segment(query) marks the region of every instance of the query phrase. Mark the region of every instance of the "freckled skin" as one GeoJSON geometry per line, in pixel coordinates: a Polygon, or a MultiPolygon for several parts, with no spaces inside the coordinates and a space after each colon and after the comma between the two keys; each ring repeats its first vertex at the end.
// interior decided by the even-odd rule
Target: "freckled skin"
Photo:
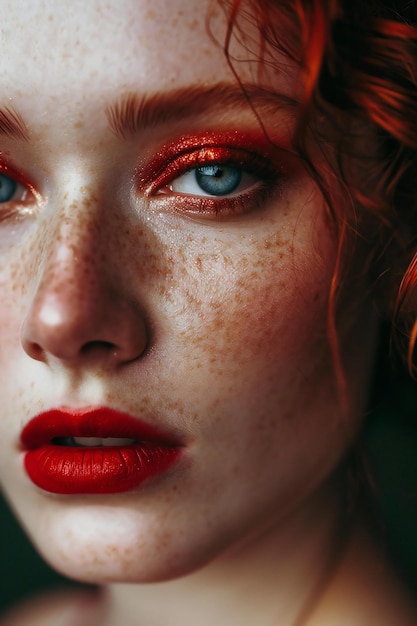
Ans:
{"type": "MultiPolygon", "coordinates": [[[[6,138],[4,147],[19,167],[30,174],[40,198],[30,215],[0,223],[1,366],[0,471],[2,486],[38,548],[55,567],[76,578],[98,582],[138,582],[168,579],[191,572],[218,557],[234,542],[280,520],[311,494],[336,466],[356,432],[364,406],[374,342],[372,313],[361,313],[341,342],[342,353],[354,335],[362,349],[344,360],[352,401],[348,417],[340,399],[327,337],[327,301],[335,255],[335,243],[324,213],[322,198],[302,169],[261,208],[235,219],[196,219],[176,211],[175,198],[162,205],[157,198],[146,200],[132,185],[138,161],[146,161],[167,141],[188,132],[204,131],[203,122],[192,120],[145,131],[138,137],[124,142],[109,129],[105,108],[114,98],[134,90],[149,94],[168,87],[234,81],[222,54],[206,33],[206,2],[150,0],[115,2],[3,2],[5,18],[0,43],[9,50],[0,60],[1,94],[11,99],[31,130],[31,143],[23,145],[6,138]],[[18,445],[21,429],[38,412],[59,406],[109,405],[163,427],[186,443],[184,458],[177,468],[133,493],[90,497],[55,498],[34,488],[24,472],[18,445]],[[32,48],[31,29],[37,24],[37,49],[32,48]],[[52,19],[42,19],[46,8],[52,19]],[[159,17],[170,14],[169,23],[159,17]]],[[[292,83],[287,74],[274,77],[275,87],[291,94],[298,83],[295,69],[292,83]]],[[[258,128],[252,112],[236,112],[236,127],[258,128]]],[[[241,67],[244,78],[251,75],[252,67],[241,67]]],[[[210,125],[225,123],[211,118],[210,125]]]]}

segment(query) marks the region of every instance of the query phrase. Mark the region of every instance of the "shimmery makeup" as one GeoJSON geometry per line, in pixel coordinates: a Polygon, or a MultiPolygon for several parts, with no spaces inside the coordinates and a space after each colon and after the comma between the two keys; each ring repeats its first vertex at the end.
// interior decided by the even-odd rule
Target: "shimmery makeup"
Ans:
{"type": "Polygon", "coordinates": [[[291,157],[287,152],[273,144],[265,135],[257,133],[242,133],[238,131],[230,131],[225,133],[214,132],[201,135],[181,137],[177,142],[173,142],[160,149],[150,163],[138,171],[139,188],[147,197],[164,201],[164,207],[170,202],[176,212],[193,216],[208,217],[229,217],[248,213],[259,206],[272,192],[276,191],[278,183],[282,183],[288,175],[287,167],[283,166],[285,152],[285,162],[291,162],[291,157]],[[258,184],[235,194],[214,197],[209,195],[180,193],[170,190],[170,184],[186,172],[207,164],[229,164],[253,175],[258,179],[258,184]]]}
{"type": "Polygon", "coordinates": [[[256,155],[260,158],[264,158],[266,164],[268,158],[273,163],[277,161],[277,150],[286,151],[285,148],[278,148],[264,133],[254,132],[242,133],[238,131],[230,131],[228,132],[208,132],[200,134],[182,136],[177,140],[165,145],[159,150],[148,164],[138,168],[137,178],[142,189],[148,193],[152,193],[157,187],[156,181],[160,179],[170,163],[181,156],[194,153],[199,150],[209,150],[220,149],[256,155]]]}

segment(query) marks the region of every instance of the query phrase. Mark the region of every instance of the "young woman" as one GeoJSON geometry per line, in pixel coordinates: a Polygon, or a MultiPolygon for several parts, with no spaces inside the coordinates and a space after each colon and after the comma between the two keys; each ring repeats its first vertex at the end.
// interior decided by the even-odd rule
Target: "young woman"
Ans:
{"type": "Polygon", "coordinates": [[[413,344],[412,262],[417,99],[415,10],[411,3],[307,0],[213,2],[209,0],[1,1],[0,116],[0,292],[1,366],[0,473],[3,492],[45,559],[69,577],[103,586],[103,594],[50,597],[21,608],[5,619],[4,625],[144,625],[310,626],[345,625],[412,626],[417,616],[371,534],[350,454],[368,409],[382,322],[396,313],[401,345],[413,344]]]}

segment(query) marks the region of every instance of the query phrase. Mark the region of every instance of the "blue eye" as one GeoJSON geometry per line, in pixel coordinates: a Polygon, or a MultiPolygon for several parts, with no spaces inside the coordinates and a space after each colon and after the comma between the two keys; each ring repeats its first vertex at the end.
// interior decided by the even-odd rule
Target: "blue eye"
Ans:
{"type": "Polygon", "coordinates": [[[205,197],[209,196],[218,198],[231,196],[246,191],[259,182],[259,178],[249,173],[242,167],[228,164],[211,163],[206,165],[201,165],[191,169],[184,174],[174,179],[171,184],[171,189],[173,192],[200,197],[205,197]]]}
{"type": "Polygon", "coordinates": [[[205,166],[201,166],[195,169],[195,178],[197,183],[204,192],[214,196],[223,196],[231,194],[237,190],[242,180],[242,170],[236,167],[225,165],[212,164],[205,166]]]}
{"type": "Polygon", "coordinates": [[[0,203],[6,203],[11,201],[15,195],[17,190],[18,184],[16,181],[3,174],[0,174],[0,203]]]}

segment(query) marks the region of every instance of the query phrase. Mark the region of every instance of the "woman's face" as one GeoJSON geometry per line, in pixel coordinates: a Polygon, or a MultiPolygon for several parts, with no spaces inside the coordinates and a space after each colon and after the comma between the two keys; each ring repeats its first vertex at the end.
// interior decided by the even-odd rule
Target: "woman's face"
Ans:
{"type": "Polygon", "coordinates": [[[247,52],[234,39],[231,50],[256,109],[278,149],[266,141],[258,118],[243,96],[222,51],[207,31],[207,14],[213,9],[212,32],[222,44],[225,33],[224,15],[205,0],[145,0],[2,2],[0,77],[0,163],[3,170],[0,213],[0,397],[0,475],[4,491],[46,559],[67,574],[89,580],[158,580],[189,572],[223,552],[230,544],[273,524],[313,492],[343,454],[355,430],[366,393],[370,355],[373,348],[372,319],[359,313],[340,343],[352,400],[349,420],[341,406],[327,334],[327,302],[337,246],[319,193],[298,162],[285,153],[295,127],[296,113],[286,98],[295,97],[300,78],[292,64],[275,56],[277,64],[270,76],[247,58],[247,52]],[[21,432],[36,415],[66,406],[66,410],[116,409],[148,424],[181,448],[173,463],[133,489],[116,493],[58,494],[35,486],[25,471],[21,432]],[[280,93],[284,98],[267,96],[261,87],[280,93]]]}

